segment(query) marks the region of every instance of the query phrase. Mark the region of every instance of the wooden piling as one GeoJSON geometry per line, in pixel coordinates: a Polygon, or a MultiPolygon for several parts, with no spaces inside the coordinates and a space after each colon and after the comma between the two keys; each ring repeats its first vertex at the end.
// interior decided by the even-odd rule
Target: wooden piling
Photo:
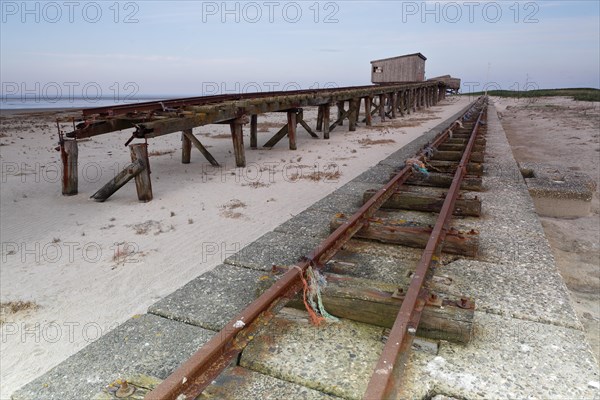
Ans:
{"type": "Polygon", "coordinates": [[[392,94],[391,92],[391,118],[394,119],[396,118],[397,104],[397,92],[393,92],[392,94]]]}
{"type": "Polygon", "coordinates": [[[403,108],[404,100],[404,91],[400,91],[401,92],[398,92],[397,107],[398,113],[401,115],[399,116],[404,116],[404,106],[403,108]]]}
{"type": "Polygon", "coordinates": [[[140,173],[135,176],[135,182],[139,201],[144,202],[152,201],[153,196],[150,175],[150,167],[148,155],[148,147],[147,143],[131,144],[130,147],[131,158],[134,163],[139,160],[142,161],[145,167],[140,173]]]}
{"type": "Polygon", "coordinates": [[[258,115],[255,114],[251,115],[250,126],[250,148],[253,149],[257,149],[257,116],[258,115]]]}
{"type": "MultiPolygon", "coordinates": [[[[182,133],[181,137],[182,143],[182,161],[180,161],[184,164],[189,164],[191,161],[191,149],[192,145],[191,141],[187,135],[183,132],[182,133]]],[[[191,129],[188,130],[191,134],[191,129]]]]}
{"type": "Polygon", "coordinates": [[[230,123],[230,127],[232,138],[236,163],[236,167],[246,167],[244,144],[243,143],[243,125],[240,121],[236,120],[230,123]]]}
{"type": "Polygon", "coordinates": [[[296,150],[297,148],[296,139],[297,113],[296,109],[292,111],[287,111],[288,127],[289,149],[292,150],[296,150]]]}
{"type": "Polygon", "coordinates": [[[329,139],[330,137],[330,104],[327,104],[323,106],[323,138],[325,139],[329,139]]]}
{"type": "Polygon", "coordinates": [[[379,110],[381,121],[381,122],[385,121],[385,96],[384,94],[380,94],[379,96],[379,100],[380,106],[379,110]]]}
{"type": "Polygon", "coordinates": [[[321,132],[323,127],[323,110],[325,106],[326,105],[319,105],[318,108],[318,113],[317,117],[316,130],[317,132],[321,132]]]}
{"type": "Polygon", "coordinates": [[[345,111],[344,106],[345,102],[343,101],[341,101],[337,103],[337,121],[338,121],[337,125],[342,126],[343,126],[343,122],[345,111]]]}
{"type": "Polygon", "coordinates": [[[66,196],[76,195],[78,192],[78,148],[76,140],[63,140],[61,144],[61,158],[63,166],[62,191],[62,194],[66,196]]]}
{"type": "Polygon", "coordinates": [[[371,112],[372,104],[372,99],[370,96],[366,96],[364,100],[365,108],[365,121],[367,126],[372,126],[372,116],[371,112]]]}
{"type": "Polygon", "coordinates": [[[356,124],[358,116],[358,101],[355,99],[351,99],[349,102],[349,131],[355,131],[356,129],[356,124]]]}

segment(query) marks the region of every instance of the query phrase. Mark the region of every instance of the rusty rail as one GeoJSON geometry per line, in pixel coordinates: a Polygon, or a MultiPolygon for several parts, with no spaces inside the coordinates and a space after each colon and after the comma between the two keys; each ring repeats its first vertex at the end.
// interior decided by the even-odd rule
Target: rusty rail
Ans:
{"type": "Polygon", "coordinates": [[[433,257],[440,253],[444,238],[449,228],[449,224],[460,189],[461,182],[466,173],[466,169],[475,141],[478,129],[485,111],[484,105],[473,128],[471,135],[453,179],[431,235],[414,274],[394,324],[389,334],[381,356],[375,368],[363,398],[370,400],[389,398],[392,393],[397,393],[400,382],[401,372],[406,364],[410,350],[428,294],[423,286],[431,265],[436,262],[433,257]]]}
{"type": "MultiPolygon", "coordinates": [[[[321,267],[368,222],[373,215],[412,174],[412,166],[406,166],[362,206],[346,223],[337,229],[298,263],[282,275],[280,279],[259,297],[226,324],[224,328],[213,337],[151,392],[146,395],[145,399],[177,400],[183,394],[188,398],[196,398],[222,372],[250,341],[253,335],[273,318],[276,312],[301,290],[301,277],[309,266],[321,267]]],[[[435,148],[447,138],[450,130],[455,128],[455,123],[440,134],[430,146],[435,148]]],[[[418,156],[422,161],[425,157],[424,149],[418,156]]],[[[465,170],[464,166],[458,170],[465,170]]]]}

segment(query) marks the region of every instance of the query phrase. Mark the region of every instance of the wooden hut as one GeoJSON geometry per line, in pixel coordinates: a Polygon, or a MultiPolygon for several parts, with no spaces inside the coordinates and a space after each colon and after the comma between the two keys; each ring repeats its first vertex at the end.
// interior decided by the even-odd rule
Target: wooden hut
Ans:
{"type": "Polygon", "coordinates": [[[426,57],[420,53],[416,53],[406,55],[377,60],[371,61],[371,67],[372,83],[376,84],[402,82],[417,82],[425,80],[425,65],[426,57]]]}

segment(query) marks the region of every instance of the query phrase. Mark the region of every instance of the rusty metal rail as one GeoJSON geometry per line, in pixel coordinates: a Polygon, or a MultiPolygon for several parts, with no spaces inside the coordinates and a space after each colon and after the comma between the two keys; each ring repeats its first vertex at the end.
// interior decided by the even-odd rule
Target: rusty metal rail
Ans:
{"type": "Polygon", "coordinates": [[[396,320],[392,328],[363,398],[369,400],[389,398],[391,394],[398,392],[401,375],[400,373],[406,364],[411,346],[415,335],[428,294],[423,285],[429,273],[431,265],[436,263],[435,257],[441,253],[441,248],[448,229],[463,178],[466,174],[466,170],[477,135],[478,130],[485,111],[485,106],[480,112],[446,197],[426,247],[418,264],[409,287],[407,291],[396,320]]]}
{"type": "MultiPolygon", "coordinates": [[[[320,268],[329,260],[362,228],[367,225],[369,220],[374,214],[412,174],[412,166],[406,166],[364,204],[346,223],[337,229],[298,263],[283,274],[279,280],[252,303],[227,323],[224,328],[214,336],[202,347],[144,398],[149,399],[177,400],[183,395],[187,398],[196,398],[222,372],[250,341],[252,336],[272,319],[275,315],[302,287],[302,277],[309,266],[320,268]]],[[[385,348],[392,347],[395,352],[393,357],[388,359],[385,349],[380,364],[393,366],[397,354],[401,353],[400,344],[406,345],[398,340],[398,332],[403,333],[410,329],[405,320],[404,314],[412,321],[411,327],[416,328],[420,314],[419,308],[422,282],[434,254],[447,229],[448,218],[440,218],[424,254],[421,264],[425,265],[424,272],[422,267],[417,272],[401,308],[398,327],[394,326],[385,348]],[[418,311],[414,312],[415,304],[418,311]]],[[[440,216],[451,215],[462,177],[465,173],[470,150],[473,146],[475,135],[472,135],[468,147],[451,188],[452,197],[449,193],[440,216]]],[[[368,399],[382,398],[385,392],[382,387],[388,388],[388,379],[373,379],[368,390],[376,395],[368,399]]],[[[456,121],[437,137],[429,147],[435,148],[447,139],[450,131],[456,127],[456,121]]],[[[424,149],[417,158],[425,160],[426,152],[424,149]]],[[[476,128],[481,120],[481,113],[476,124],[476,128]]],[[[390,371],[385,377],[392,376],[390,371]]],[[[376,371],[374,378],[379,376],[376,371]]]]}

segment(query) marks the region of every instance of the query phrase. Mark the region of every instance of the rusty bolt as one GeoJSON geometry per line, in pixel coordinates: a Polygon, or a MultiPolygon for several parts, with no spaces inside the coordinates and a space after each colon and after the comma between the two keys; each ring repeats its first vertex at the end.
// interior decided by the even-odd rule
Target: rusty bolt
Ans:
{"type": "Polygon", "coordinates": [[[119,388],[115,394],[116,398],[125,398],[130,396],[134,393],[136,389],[134,385],[129,385],[127,381],[123,379],[123,381],[119,387],[119,388]]]}

